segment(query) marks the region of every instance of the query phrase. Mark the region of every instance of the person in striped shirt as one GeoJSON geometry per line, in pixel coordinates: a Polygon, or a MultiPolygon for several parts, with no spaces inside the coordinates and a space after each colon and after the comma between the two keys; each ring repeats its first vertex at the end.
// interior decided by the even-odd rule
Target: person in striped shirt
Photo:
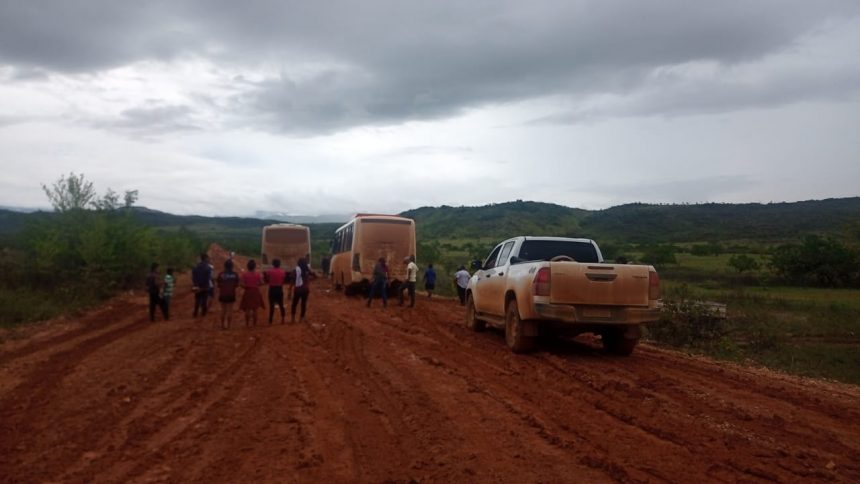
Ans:
{"type": "Polygon", "coordinates": [[[161,301],[162,306],[162,310],[165,320],[169,320],[169,308],[175,284],[175,279],[173,275],[173,268],[168,267],[166,270],[166,274],[164,277],[161,301]]]}

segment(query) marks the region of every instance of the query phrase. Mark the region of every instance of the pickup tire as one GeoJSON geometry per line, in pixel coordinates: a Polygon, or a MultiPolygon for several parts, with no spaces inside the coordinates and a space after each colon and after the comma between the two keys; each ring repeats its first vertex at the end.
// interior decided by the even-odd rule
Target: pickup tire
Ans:
{"type": "Polygon", "coordinates": [[[633,338],[626,338],[624,330],[613,330],[604,332],[601,335],[603,346],[606,351],[612,354],[623,356],[627,356],[631,355],[639,341],[639,337],[633,338]]]}
{"type": "Polygon", "coordinates": [[[486,322],[478,318],[473,298],[471,294],[468,294],[466,301],[466,326],[473,331],[478,332],[485,330],[486,326],[486,322]]]}
{"type": "Polygon", "coordinates": [[[511,351],[518,354],[530,352],[534,350],[536,346],[536,338],[524,335],[524,325],[519,316],[518,307],[516,300],[512,300],[506,305],[505,320],[505,336],[506,342],[511,351]]]}

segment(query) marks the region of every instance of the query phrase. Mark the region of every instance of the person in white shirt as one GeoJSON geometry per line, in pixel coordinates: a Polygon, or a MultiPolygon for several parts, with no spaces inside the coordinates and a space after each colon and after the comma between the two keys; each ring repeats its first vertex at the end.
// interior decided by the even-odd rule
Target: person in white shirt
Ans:
{"type": "Polygon", "coordinates": [[[468,283],[471,278],[471,274],[466,270],[465,266],[461,265],[456,273],[455,272],[454,278],[456,285],[461,305],[465,305],[466,290],[468,283]]]}
{"type": "Polygon", "coordinates": [[[404,303],[403,291],[407,291],[410,298],[410,307],[414,307],[415,303],[415,288],[417,279],[418,267],[415,262],[415,256],[404,257],[404,262],[407,266],[406,282],[399,288],[399,298],[401,307],[404,303]]]}
{"type": "Polygon", "coordinates": [[[297,263],[294,270],[291,312],[291,322],[295,322],[295,317],[297,306],[301,302],[300,322],[304,321],[306,313],[306,309],[309,292],[309,286],[310,278],[315,275],[309,266],[306,258],[300,258],[297,263]]]}

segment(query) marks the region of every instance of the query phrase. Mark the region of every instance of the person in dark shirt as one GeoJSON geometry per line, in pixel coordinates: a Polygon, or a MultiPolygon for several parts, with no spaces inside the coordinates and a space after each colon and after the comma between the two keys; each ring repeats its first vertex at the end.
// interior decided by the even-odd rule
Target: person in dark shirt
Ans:
{"type": "Polygon", "coordinates": [[[201,253],[200,258],[200,262],[192,269],[192,283],[194,287],[195,297],[195,304],[193,313],[193,317],[197,317],[199,312],[204,317],[207,313],[207,303],[212,276],[212,268],[209,262],[209,256],[205,253],[201,253]]]}
{"type": "Polygon", "coordinates": [[[162,304],[161,293],[161,288],[162,284],[158,269],[159,265],[158,263],[151,263],[150,272],[146,280],[146,286],[149,297],[149,314],[151,323],[155,321],[156,307],[161,308],[162,313],[165,320],[167,319],[167,312],[166,307],[162,304]]]}
{"type": "Polygon", "coordinates": [[[323,274],[324,277],[328,277],[330,272],[331,256],[327,255],[322,258],[321,263],[321,267],[323,274]]]}
{"type": "Polygon", "coordinates": [[[218,276],[216,282],[218,289],[218,295],[221,306],[221,315],[220,320],[222,329],[228,329],[232,321],[232,311],[236,298],[236,290],[239,285],[239,275],[233,271],[233,261],[228,259],[224,265],[224,270],[218,276]]]}
{"type": "Polygon", "coordinates": [[[297,263],[294,269],[294,276],[291,283],[295,286],[292,292],[291,317],[291,322],[295,322],[295,316],[297,305],[301,302],[300,322],[304,322],[309,292],[309,284],[311,277],[315,276],[314,272],[310,269],[306,258],[300,258],[297,263]]]}
{"type": "Polygon", "coordinates": [[[380,257],[373,270],[373,278],[366,306],[370,307],[372,300],[377,293],[380,293],[383,301],[383,307],[387,307],[387,289],[389,271],[384,257],[380,257]]]}

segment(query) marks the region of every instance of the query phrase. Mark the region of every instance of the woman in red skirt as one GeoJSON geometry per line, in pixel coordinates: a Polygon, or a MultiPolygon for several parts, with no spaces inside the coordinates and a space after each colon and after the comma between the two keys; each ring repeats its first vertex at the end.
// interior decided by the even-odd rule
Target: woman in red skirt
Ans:
{"type": "Polygon", "coordinates": [[[256,271],[256,264],[254,260],[249,260],[247,264],[247,271],[242,274],[240,279],[241,285],[244,289],[244,293],[240,305],[240,309],[244,311],[246,327],[250,327],[252,324],[256,327],[257,315],[257,310],[264,307],[263,299],[260,292],[259,287],[263,284],[262,275],[256,271]]]}

